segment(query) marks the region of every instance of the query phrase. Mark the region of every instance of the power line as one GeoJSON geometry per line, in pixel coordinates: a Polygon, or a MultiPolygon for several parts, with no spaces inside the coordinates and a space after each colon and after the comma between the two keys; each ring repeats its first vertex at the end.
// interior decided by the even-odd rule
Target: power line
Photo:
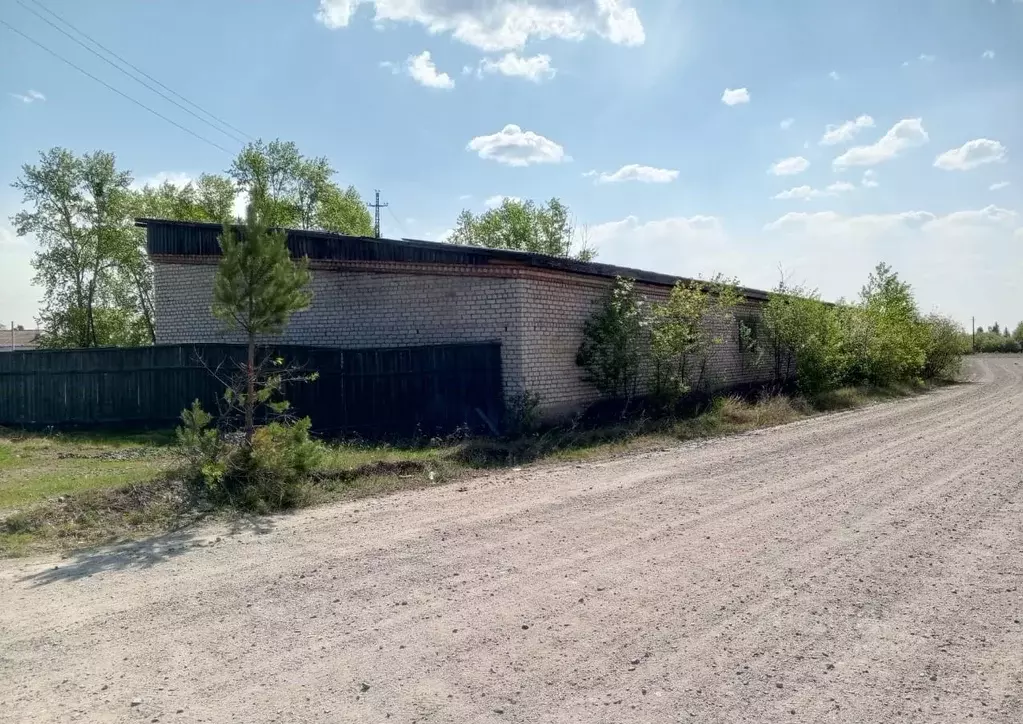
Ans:
{"type": "Polygon", "coordinates": [[[0,18],[0,23],[9,29],[48,53],[136,105],[144,109],[200,140],[232,156],[231,151],[217,143],[191,130],[132,97],[82,68],[16,28],[0,18]]]}
{"type": "Polygon", "coordinates": [[[407,236],[408,232],[402,223],[398,218],[391,207],[387,205],[388,211],[403,234],[407,236]]]}
{"type": "MultiPolygon", "coordinates": [[[[217,126],[145,81],[137,77],[84,43],[20,0],[17,0],[18,4],[86,50],[117,70],[210,127],[237,142],[244,143],[244,138],[223,129],[217,126]]],[[[83,32],[35,0],[32,2],[73,30],[120,61],[164,88],[166,87],[83,32]]],[[[223,125],[234,128],[228,124],[167,87],[167,90],[194,106],[223,125]]],[[[252,138],[241,131],[237,131],[242,136],[252,138]]]]}

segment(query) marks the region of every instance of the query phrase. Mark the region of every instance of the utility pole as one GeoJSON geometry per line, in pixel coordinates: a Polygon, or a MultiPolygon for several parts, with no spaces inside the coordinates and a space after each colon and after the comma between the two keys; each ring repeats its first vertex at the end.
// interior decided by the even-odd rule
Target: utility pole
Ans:
{"type": "Polygon", "coordinates": [[[381,204],[380,199],[380,191],[375,189],[375,203],[367,205],[375,210],[375,215],[374,232],[375,238],[380,238],[380,209],[388,207],[388,203],[381,204]]]}
{"type": "Polygon", "coordinates": [[[972,338],[972,350],[976,353],[976,335],[975,316],[971,316],[972,338]]]}

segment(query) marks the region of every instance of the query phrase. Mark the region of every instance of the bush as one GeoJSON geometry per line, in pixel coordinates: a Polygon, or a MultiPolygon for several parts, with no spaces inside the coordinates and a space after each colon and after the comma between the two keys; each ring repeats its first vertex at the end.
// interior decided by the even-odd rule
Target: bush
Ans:
{"type": "Polygon", "coordinates": [[[976,334],[975,351],[985,353],[1015,353],[1020,352],[1023,348],[1023,344],[1014,337],[1006,337],[1001,334],[993,332],[980,332],[976,334]]]}
{"type": "Polygon", "coordinates": [[[692,281],[676,283],[666,302],[652,305],[650,329],[650,355],[653,366],[653,394],[662,404],[672,407],[695,386],[699,387],[702,382],[707,353],[712,346],[724,342],[722,338],[713,336],[714,321],[731,322],[732,310],[740,301],[734,282],[715,277],[710,283],[692,281]]]}
{"type": "Polygon", "coordinates": [[[924,379],[950,381],[955,380],[961,369],[963,358],[969,348],[963,329],[952,319],[935,314],[931,314],[923,322],[927,337],[923,375],[924,379]]]}
{"type": "Polygon", "coordinates": [[[961,328],[951,320],[934,315],[925,319],[920,317],[910,286],[904,282],[885,264],[879,264],[869,278],[857,303],[825,304],[815,293],[781,284],[770,297],[764,317],[765,328],[774,351],[776,377],[782,381],[794,367],[799,390],[813,398],[844,385],[857,386],[867,384],[885,387],[927,379],[952,379],[958,371],[965,351],[961,328]]]}
{"type": "Polygon", "coordinates": [[[809,292],[799,287],[791,288],[780,285],[778,290],[770,295],[764,317],[764,325],[774,350],[776,382],[786,382],[790,369],[794,366],[797,385],[802,393],[812,396],[840,385],[846,375],[847,362],[843,331],[838,309],[821,301],[816,291],[809,292]]]}
{"type": "Polygon", "coordinates": [[[294,421],[278,421],[256,428],[250,449],[242,445],[233,450],[224,480],[225,491],[243,508],[260,512],[297,507],[305,501],[308,477],[323,459],[322,445],[308,437],[312,421],[307,417],[294,421]]]}
{"type": "Polygon", "coordinates": [[[307,479],[322,459],[322,446],[309,437],[311,423],[308,417],[297,420],[282,419],[256,428],[249,444],[239,432],[226,434],[211,427],[212,417],[196,402],[181,414],[182,425],[176,431],[180,452],[186,462],[186,471],[190,483],[201,488],[203,496],[216,503],[227,503],[258,512],[295,507],[304,501],[307,479]]]}
{"type": "Polygon", "coordinates": [[[180,416],[182,423],[175,431],[180,455],[185,459],[187,476],[194,481],[200,480],[207,486],[212,487],[219,484],[225,471],[224,460],[224,443],[218,430],[211,428],[212,416],[203,409],[199,400],[195,400],[190,408],[183,411],[180,416]]]}
{"type": "Polygon", "coordinates": [[[528,435],[538,430],[540,426],[540,416],[539,409],[542,401],[539,394],[527,390],[521,393],[515,394],[508,399],[506,411],[506,422],[505,427],[508,434],[512,436],[528,435]]]}
{"type": "Polygon", "coordinates": [[[604,395],[610,398],[631,398],[636,395],[646,335],[646,321],[642,301],[636,292],[633,280],[616,277],[610,290],[599,308],[591,318],[586,321],[583,332],[584,338],[577,355],[576,363],[585,370],[584,379],[604,395]]]}

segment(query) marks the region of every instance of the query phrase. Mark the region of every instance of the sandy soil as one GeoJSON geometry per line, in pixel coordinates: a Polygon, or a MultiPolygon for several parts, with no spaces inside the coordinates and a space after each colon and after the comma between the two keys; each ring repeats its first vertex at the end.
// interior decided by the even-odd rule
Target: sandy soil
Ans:
{"type": "Polygon", "coordinates": [[[206,529],[66,560],[0,563],[0,720],[15,722],[916,722],[1023,722],[1023,359],[990,356],[973,361],[973,383],[917,398],[745,435],[598,463],[527,468],[456,485],[310,511],[243,530],[206,529]]]}

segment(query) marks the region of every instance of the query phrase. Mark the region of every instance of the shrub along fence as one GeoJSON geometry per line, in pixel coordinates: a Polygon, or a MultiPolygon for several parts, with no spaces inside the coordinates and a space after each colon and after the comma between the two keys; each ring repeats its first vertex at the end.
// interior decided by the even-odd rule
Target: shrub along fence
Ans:
{"type": "MultiPolygon", "coordinates": [[[[284,393],[298,416],[310,416],[315,431],[325,434],[356,434],[368,438],[444,434],[464,425],[481,433],[498,429],[504,416],[499,343],[354,350],[284,346],[259,349],[259,355],[278,357],[319,377],[314,381],[290,385],[284,393]]],[[[216,378],[232,374],[247,355],[243,345],[195,345],[189,344],[131,348],[23,351],[0,354],[0,425],[24,427],[93,427],[169,426],[176,423],[182,410],[198,398],[207,410],[216,411],[225,386],[216,378]]]]}

